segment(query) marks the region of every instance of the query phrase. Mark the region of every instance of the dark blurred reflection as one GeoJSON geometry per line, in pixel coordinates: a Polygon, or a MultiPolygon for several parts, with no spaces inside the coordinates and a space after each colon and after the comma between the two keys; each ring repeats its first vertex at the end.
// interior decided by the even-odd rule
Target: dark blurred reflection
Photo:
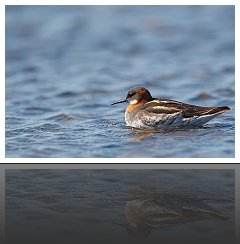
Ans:
{"type": "Polygon", "coordinates": [[[218,243],[234,243],[235,216],[234,170],[6,170],[6,231],[7,243],[13,244],[18,243],[30,244],[47,243],[85,243],[89,244],[110,243],[184,243],[202,243],[207,244],[218,243]]]}
{"type": "MultiPolygon", "coordinates": [[[[190,222],[205,220],[226,220],[229,218],[227,216],[208,205],[205,201],[212,199],[199,198],[195,198],[190,196],[181,196],[166,194],[162,194],[154,192],[147,191],[138,187],[134,193],[135,194],[134,199],[127,201],[125,207],[125,213],[128,224],[125,226],[128,232],[142,238],[147,238],[150,234],[153,229],[162,228],[168,228],[184,224],[190,222]]],[[[116,224],[124,226],[124,225],[117,223],[116,224]]]]}

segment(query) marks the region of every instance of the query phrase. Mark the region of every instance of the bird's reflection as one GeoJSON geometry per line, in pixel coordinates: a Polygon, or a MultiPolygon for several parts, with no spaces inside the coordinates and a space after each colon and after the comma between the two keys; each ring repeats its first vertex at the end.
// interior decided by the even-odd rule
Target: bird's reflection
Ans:
{"type": "Polygon", "coordinates": [[[159,134],[162,135],[171,134],[171,138],[177,138],[182,135],[180,134],[183,132],[187,132],[189,135],[193,130],[193,132],[197,130],[196,129],[200,130],[205,130],[211,128],[208,126],[190,127],[189,125],[188,129],[179,127],[168,129],[170,128],[160,129],[141,129],[129,127],[127,128],[131,129],[132,134],[131,132],[132,140],[135,142],[140,142],[148,138],[156,135],[159,136],[159,134]]]}
{"type": "Polygon", "coordinates": [[[210,199],[173,195],[164,193],[162,194],[154,192],[147,191],[143,189],[138,189],[132,193],[131,201],[126,201],[125,208],[125,214],[128,224],[124,226],[126,227],[129,233],[137,235],[137,236],[146,237],[150,234],[151,230],[159,228],[167,228],[172,227],[186,223],[191,222],[210,219],[221,220],[227,220],[228,218],[223,214],[207,204],[206,201],[210,199]]]}
{"type": "Polygon", "coordinates": [[[154,135],[158,132],[157,130],[145,129],[141,129],[129,127],[127,128],[131,129],[132,133],[131,136],[132,134],[132,140],[135,142],[139,142],[145,139],[146,138],[150,137],[154,135]]]}

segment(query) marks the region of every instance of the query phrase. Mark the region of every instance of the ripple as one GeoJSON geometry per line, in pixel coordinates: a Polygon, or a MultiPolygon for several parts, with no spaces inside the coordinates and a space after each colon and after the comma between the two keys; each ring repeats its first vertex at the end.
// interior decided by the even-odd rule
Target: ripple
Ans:
{"type": "Polygon", "coordinates": [[[56,95],[56,97],[64,97],[62,98],[67,97],[73,97],[78,96],[80,95],[76,92],[70,91],[64,91],[66,92],[62,92],[56,95]]]}
{"type": "Polygon", "coordinates": [[[68,114],[63,113],[61,114],[60,114],[46,118],[48,120],[63,121],[69,121],[76,120],[76,117],[67,115],[68,114]]]}
{"type": "Polygon", "coordinates": [[[48,107],[44,107],[30,106],[32,107],[28,107],[24,109],[23,114],[26,115],[30,116],[33,115],[40,115],[50,112],[54,111],[54,109],[48,107]]]}
{"type": "Polygon", "coordinates": [[[60,125],[56,124],[51,124],[47,123],[42,125],[41,125],[31,128],[34,130],[39,130],[45,132],[55,132],[60,130],[60,125]]]}
{"type": "Polygon", "coordinates": [[[210,93],[206,92],[203,92],[199,94],[196,98],[196,99],[203,100],[208,100],[213,98],[213,97],[210,93]]]}
{"type": "Polygon", "coordinates": [[[218,95],[226,97],[231,97],[231,98],[235,97],[235,93],[234,89],[228,88],[224,88],[226,89],[218,89],[215,91],[219,94],[218,95]]]}
{"type": "Polygon", "coordinates": [[[34,73],[38,71],[38,67],[34,65],[28,65],[24,67],[23,66],[23,70],[22,68],[23,72],[30,73],[34,73]]]}

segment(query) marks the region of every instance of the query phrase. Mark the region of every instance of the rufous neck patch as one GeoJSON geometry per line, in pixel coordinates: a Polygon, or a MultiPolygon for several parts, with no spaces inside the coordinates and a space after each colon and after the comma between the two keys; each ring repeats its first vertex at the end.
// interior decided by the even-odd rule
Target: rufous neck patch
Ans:
{"type": "Polygon", "coordinates": [[[135,109],[144,104],[148,101],[144,100],[141,100],[139,103],[130,105],[127,107],[126,112],[131,112],[135,109]]]}

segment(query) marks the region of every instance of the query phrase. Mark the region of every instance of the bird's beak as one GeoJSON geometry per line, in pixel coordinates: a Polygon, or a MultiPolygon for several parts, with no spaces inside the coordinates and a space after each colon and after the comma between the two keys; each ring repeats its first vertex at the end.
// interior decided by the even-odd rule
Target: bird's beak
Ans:
{"type": "Polygon", "coordinates": [[[127,102],[126,99],[122,100],[111,104],[112,105],[119,104],[120,103],[127,102]]]}

